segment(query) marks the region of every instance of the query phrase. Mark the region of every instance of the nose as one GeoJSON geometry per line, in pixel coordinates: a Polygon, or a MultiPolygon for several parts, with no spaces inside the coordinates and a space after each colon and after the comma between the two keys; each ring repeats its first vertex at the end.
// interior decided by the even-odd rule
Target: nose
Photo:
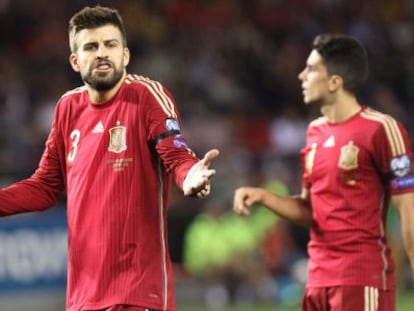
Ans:
{"type": "Polygon", "coordinates": [[[305,79],[305,69],[301,71],[298,75],[298,79],[302,81],[305,79]]]}
{"type": "Polygon", "coordinates": [[[98,59],[104,59],[108,57],[107,50],[105,46],[103,45],[99,45],[99,46],[97,50],[96,57],[98,59]]]}

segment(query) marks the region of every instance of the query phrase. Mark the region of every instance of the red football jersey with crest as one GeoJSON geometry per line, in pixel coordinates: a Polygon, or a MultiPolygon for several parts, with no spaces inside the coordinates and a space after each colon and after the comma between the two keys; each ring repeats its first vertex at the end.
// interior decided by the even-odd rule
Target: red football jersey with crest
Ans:
{"type": "Polygon", "coordinates": [[[0,191],[0,211],[3,216],[19,212],[40,210],[54,205],[62,191],[67,190],[68,255],[67,311],[100,309],[117,304],[137,305],[159,310],[175,310],[172,269],[168,251],[167,234],[167,207],[169,200],[169,190],[172,175],[180,188],[187,172],[198,160],[188,147],[185,139],[180,133],[180,119],[172,96],[161,84],[140,76],[128,75],[117,94],[109,101],[100,105],[93,105],[84,86],[64,94],[57,105],[53,124],[39,167],[30,178],[0,191]]]}
{"type": "Polygon", "coordinates": [[[391,195],[414,191],[414,176],[412,168],[412,154],[408,136],[404,127],[390,116],[363,106],[359,113],[346,121],[338,123],[330,123],[323,117],[317,119],[310,124],[308,128],[306,147],[302,151],[302,156],[304,173],[303,180],[304,187],[310,190],[313,217],[308,248],[310,259],[308,269],[308,287],[351,285],[372,286],[383,289],[394,288],[394,267],[390,250],[387,244],[385,224],[391,195]]]}

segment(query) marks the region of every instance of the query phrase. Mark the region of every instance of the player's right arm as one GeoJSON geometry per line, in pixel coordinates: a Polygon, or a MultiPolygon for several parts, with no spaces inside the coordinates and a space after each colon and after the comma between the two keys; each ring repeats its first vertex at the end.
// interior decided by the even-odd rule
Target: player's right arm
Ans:
{"type": "Polygon", "coordinates": [[[249,215],[251,207],[256,204],[264,206],[278,215],[290,221],[308,227],[312,224],[312,211],[310,201],[309,191],[307,189],[303,189],[301,195],[291,196],[281,196],[262,188],[252,187],[242,187],[237,189],[234,194],[234,203],[233,208],[235,212],[241,215],[249,215]]]}
{"type": "Polygon", "coordinates": [[[44,151],[40,161],[39,166],[32,176],[26,179],[22,180],[0,190],[0,216],[4,216],[26,212],[40,211],[46,209],[55,205],[64,189],[64,181],[62,173],[61,161],[59,160],[57,144],[57,127],[55,121],[46,142],[44,151]]]}

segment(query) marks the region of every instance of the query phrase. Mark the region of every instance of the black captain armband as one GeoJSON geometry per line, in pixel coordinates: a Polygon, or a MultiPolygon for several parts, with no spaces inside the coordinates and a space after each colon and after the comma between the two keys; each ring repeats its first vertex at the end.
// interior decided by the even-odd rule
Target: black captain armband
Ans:
{"type": "Polygon", "coordinates": [[[180,130],[174,129],[173,129],[165,132],[156,137],[153,142],[154,142],[154,145],[157,145],[161,140],[170,136],[181,135],[181,134],[180,130]]]}

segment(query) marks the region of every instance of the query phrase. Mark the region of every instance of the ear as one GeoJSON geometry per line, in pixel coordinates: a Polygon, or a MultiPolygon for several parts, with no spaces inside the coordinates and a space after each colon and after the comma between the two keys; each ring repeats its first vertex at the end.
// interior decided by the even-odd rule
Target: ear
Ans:
{"type": "Polygon", "coordinates": [[[126,46],[124,49],[123,57],[124,63],[124,67],[125,67],[129,64],[130,58],[130,52],[128,48],[126,46]]]}
{"type": "Polygon", "coordinates": [[[76,72],[80,72],[80,68],[78,63],[78,59],[75,53],[71,53],[69,57],[69,61],[73,70],[76,72]]]}
{"type": "Polygon", "coordinates": [[[343,84],[343,80],[341,76],[337,75],[333,75],[329,78],[328,87],[330,92],[334,92],[340,88],[342,88],[343,84]]]}

